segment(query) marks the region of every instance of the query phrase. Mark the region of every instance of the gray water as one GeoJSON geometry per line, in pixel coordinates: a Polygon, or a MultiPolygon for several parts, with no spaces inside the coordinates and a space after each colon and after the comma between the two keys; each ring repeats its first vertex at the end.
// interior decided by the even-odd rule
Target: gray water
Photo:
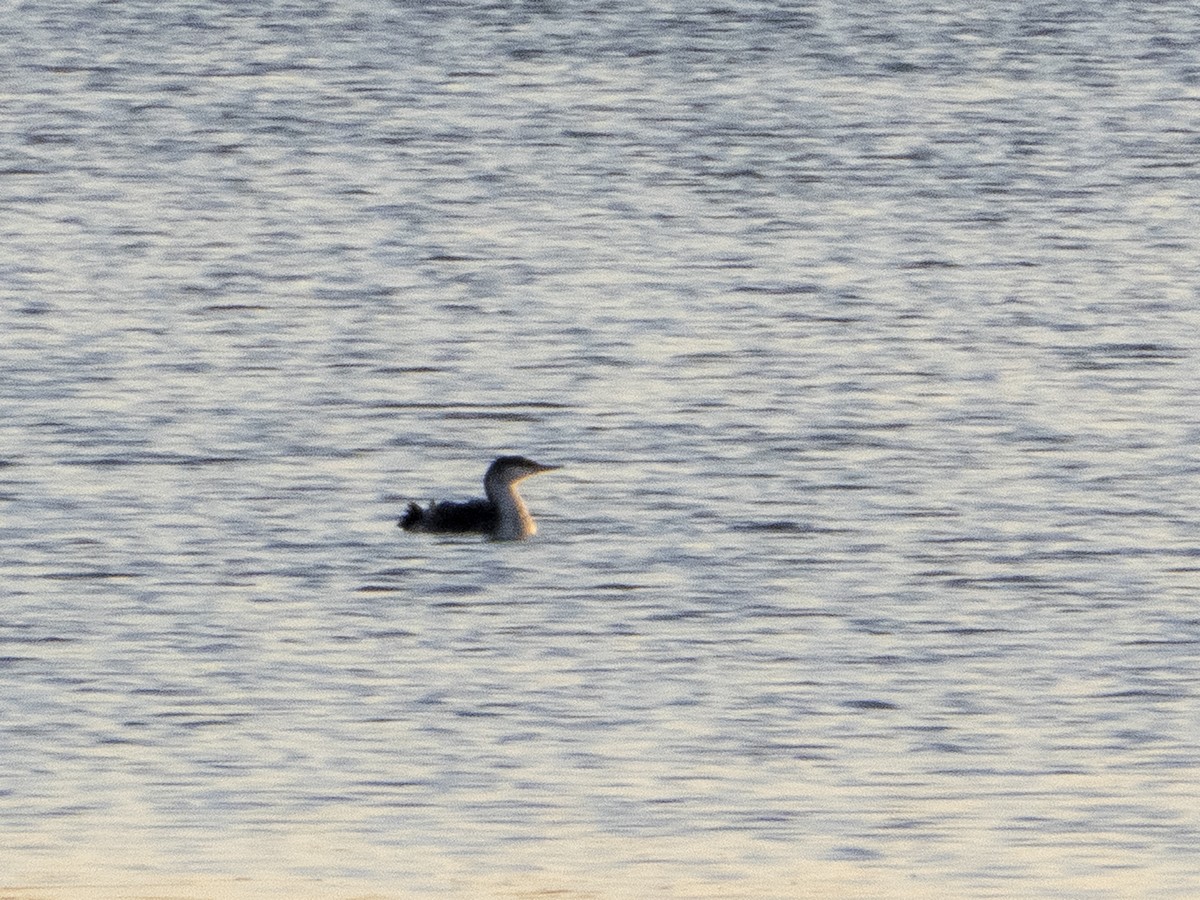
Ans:
{"type": "Polygon", "coordinates": [[[52,0],[9,8],[0,55],[0,895],[129,896],[1196,897],[1200,883],[1200,11],[1184,2],[619,3],[92,3],[52,0]],[[484,466],[502,451],[564,466],[525,484],[540,534],[524,545],[413,536],[394,527],[408,499],[477,495],[484,466]]]}

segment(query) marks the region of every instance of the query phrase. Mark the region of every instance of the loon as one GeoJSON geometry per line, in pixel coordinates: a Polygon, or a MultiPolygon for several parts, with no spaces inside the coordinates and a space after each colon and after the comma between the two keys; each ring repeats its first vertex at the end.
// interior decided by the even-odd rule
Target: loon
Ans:
{"type": "Polygon", "coordinates": [[[439,533],[482,533],[494,540],[523,540],[536,533],[537,527],[516,487],[519,482],[533,475],[554,470],[561,467],[540,464],[522,456],[501,456],[490,465],[484,477],[484,485],[487,498],[462,502],[444,501],[432,503],[425,509],[412,502],[397,525],[407,531],[439,533]]]}

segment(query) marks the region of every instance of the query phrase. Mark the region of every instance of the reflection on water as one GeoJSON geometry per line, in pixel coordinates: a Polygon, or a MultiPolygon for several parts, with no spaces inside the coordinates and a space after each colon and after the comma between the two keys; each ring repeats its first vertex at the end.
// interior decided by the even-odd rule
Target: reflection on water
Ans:
{"type": "Polygon", "coordinates": [[[0,619],[0,890],[116,896],[125,890],[243,895],[886,896],[1193,896],[1200,885],[1198,523],[1196,65],[1200,20],[1190,10],[1059,4],[1039,19],[1027,10],[736,3],[724,9],[381,8],[348,0],[309,11],[86,7],[63,0],[18,11],[4,66],[12,84],[3,109],[0,481],[3,603],[0,619]],[[474,492],[487,460],[508,450],[566,466],[524,491],[541,529],[527,545],[413,537],[394,527],[407,500],[474,492]]]}

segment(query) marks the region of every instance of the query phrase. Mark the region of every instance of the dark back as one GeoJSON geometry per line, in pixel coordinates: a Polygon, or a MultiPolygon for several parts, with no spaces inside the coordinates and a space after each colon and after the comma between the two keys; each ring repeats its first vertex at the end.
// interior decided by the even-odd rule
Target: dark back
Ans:
{"type": "Polygon", "coordinates": [[[490,531],[495,527],[497,520],[496,510],[490,502],[481,499],[464,502],[445,501],[435,504],[428,512],[431,527],[436,530],[454,532],[490,531]]]}

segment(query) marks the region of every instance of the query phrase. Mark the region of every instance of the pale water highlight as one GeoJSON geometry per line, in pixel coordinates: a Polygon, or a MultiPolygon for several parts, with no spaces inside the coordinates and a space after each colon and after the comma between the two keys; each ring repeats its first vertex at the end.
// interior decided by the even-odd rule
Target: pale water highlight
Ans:
{"type": "Polygon", "coordinates": [[[0,595],[0,896],[1193,897],[1200,893],[1200,311],[1200,13],[1190,3],[998,3],[469,4],[89,4],[55,1],[15,6],[0,37],[0,595]],[[522,544],[406,534],[395,526],[407,503],[475,485],[483,464],[507,452],[565,466],[525,488],[540,530],[522,544]]]}

